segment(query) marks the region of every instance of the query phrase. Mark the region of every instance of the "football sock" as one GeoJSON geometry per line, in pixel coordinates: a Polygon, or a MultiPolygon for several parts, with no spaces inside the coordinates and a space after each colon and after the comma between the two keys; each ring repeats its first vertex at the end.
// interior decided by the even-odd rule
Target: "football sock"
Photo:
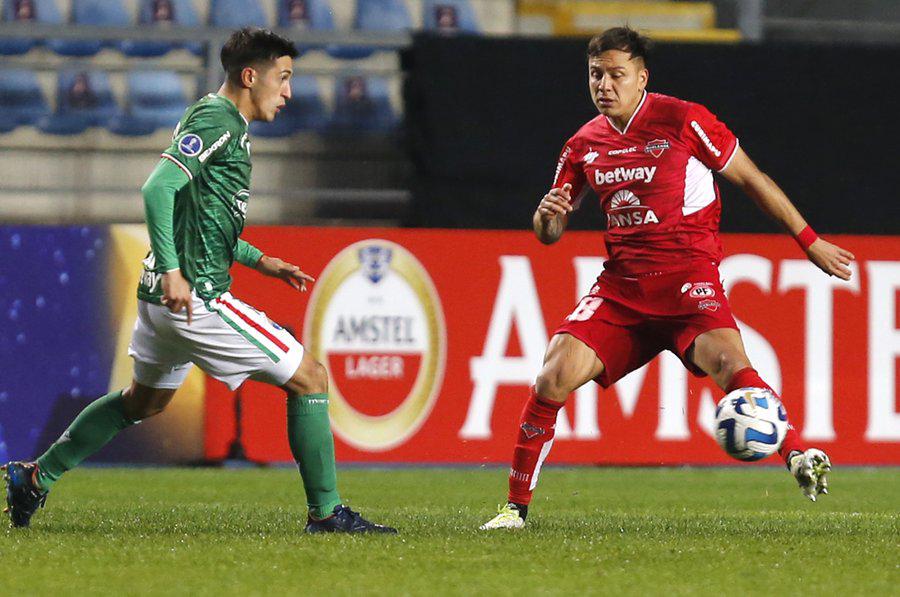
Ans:
{"type": "Polygon", "coordinates": [[[126,417],[123,410],[123,389],[103,396],[92,402],[79,414],[62,435],[46,452],[37,459],[37,469],[33,479],[42,490],[47,490],[67,471],[73,468],[105,445],[122,430],[135,423],[126,417]]]}
{"type": "Polygon", "coordinates": [[[313,518],[322,519],[331,515],[335,507],[341,503],[336,487],[336,469],[333,437],[328,412],[328,394],[321,393],[300,396],[289,395],[287,401],[287,422],[288,438],[291,451],[302,478],[310,514],[313,518]]]}
{"type": "Polygon", "coordinates": [[[519,429],[509,476],[509,487],[508,502],[525,506],[530,503],[533,491],[536,486],[541,467],[552,446],[557,415],[563,403],[539,397],[532,386],[529,398],[523,410],[520,420],[519,429]]]}
{"type": "MultiPolygon", "coordinates": [[[[777,396],[777,394],[771,387],[762,380],[755,369],[748,367],[736,372],[730,382],[726,391],[730,392],[743,387],[758,387],[767,389],[777,396]]],[[[785,437],[779,450],[779,454],[788,466],[790,466],[789,458],[791,453],[795,451],[803,452],[806,449],[797,431],[789,422],[787,431],[785,437]]]]}

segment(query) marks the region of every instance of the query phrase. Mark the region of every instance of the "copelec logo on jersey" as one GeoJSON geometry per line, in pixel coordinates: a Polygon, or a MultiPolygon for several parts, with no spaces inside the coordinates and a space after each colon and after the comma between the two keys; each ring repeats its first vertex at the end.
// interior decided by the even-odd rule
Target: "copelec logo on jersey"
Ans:
{"type": "Polygon", "coordinates": [[[322,273],[310,298],[304,325],[304,344],[313,356],[327,368],[332,381],[330,413],[335,433],[344,441],[359,449],[370,451],[388,450],[403,443],[415,433],[428,418],[442,384],[446,355],[446,332],[440,299],[426,270],[411,252],[396,243],[378,239],[369,239],[348,246],[335,256],[322,273]]]}
{"type": "Polygon", "coordinates": [[[203,141],[197,134],[188,133],[182,137],[178,144],[178,148],[180,152],[187,157],[195,157],[203,150],[203,141]]]}

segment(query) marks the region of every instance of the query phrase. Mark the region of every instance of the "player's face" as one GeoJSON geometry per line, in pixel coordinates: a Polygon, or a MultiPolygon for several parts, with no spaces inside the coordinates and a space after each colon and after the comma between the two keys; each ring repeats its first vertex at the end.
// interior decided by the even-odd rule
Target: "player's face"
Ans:
{"type": "Polygon", "coordinates": [[[629,52],[618,50],[608,50],[595,57],[591,57],[588,62],[590,95],[595,105],[600,112],[608,117],[617,118],[629,118],[640,101],[647,83],[649,74],[641,59],[632,59],[629,52]]]}
{"type": "Polygon", "coordinates": [[[275,60],[269,68],[257,72],[250,90],[251,97],[256,113],[256,120],[271,122],[291,97],[290,79],[292,74],[292,59],[288,56],[282,56],[275,60]]]}

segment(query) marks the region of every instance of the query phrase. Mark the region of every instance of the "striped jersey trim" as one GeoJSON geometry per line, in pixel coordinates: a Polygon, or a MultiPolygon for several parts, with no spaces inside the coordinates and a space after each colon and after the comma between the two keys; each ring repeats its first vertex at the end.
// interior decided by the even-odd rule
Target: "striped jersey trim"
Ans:
{"type": "Polygon", "coordinates": [[[193,176],[188,168],[182,164],[179,160],[170,154],[162,153],[161,157],[169,160],[176,164],[180,168],[182,169],[191,181],[193,178],[193,176]]]}

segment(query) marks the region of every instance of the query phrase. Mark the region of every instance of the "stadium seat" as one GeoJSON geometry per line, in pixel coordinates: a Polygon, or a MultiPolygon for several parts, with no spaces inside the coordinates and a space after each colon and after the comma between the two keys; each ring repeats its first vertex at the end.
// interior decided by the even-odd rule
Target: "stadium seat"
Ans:
{"type": "Polygon", "coordinates": [[[259,0],[213,0],[209,14],[209,24],[213,26],[233,29],[248,26],[268,27],[267,18],[259,0]]]}
{"type": "Polygon", "coordinates": [[[39,120],[37,124],[42,131],[51,134],[64,135],[79,134],[89,127],[104,126],[114,117],[118,109],[110,87],[108,76],[104,71],[86,71],[69,70],[59,73],[57,93],[57,107],[55,113],[39,120]]]}
{"type": "Polygon", "coordinates": [[[385,77],[367,77],[352,75],[337,78],[335,84],[335,106],[329,125],[329,131],[335,133],[368,132],[389,132],[396,128],[398,121],[390,101],[388,82],[385,77]]]}
{"type": "Polygon", "coordinates": [[[261,122],[255,122],[251,124],[251,132],[254,136],[267,137],[282,137],[291,135],[299,131],[320,131],[324,129],[328,121],[318,82],[315,76],[303,75],[293,78],[291,83],[292,97],[273,122],[269,123],[261,122]]]}
{"type": "Polygon", "coordinates": [[[34,72],[22,69],[11,69],[9,70],[0,70],[0,115],[2,119],[0,126],[6,132],[22,125],[32,125],[50,112],[45,98],[34,72]]]}
{"type": "Polygon", "coordinates": [[[109,129],[116,134],[132,136],[149,134],[160,128],[173,129],[183,115],[188,103],[180,76],[176,72],[166,71],[135,71],[128,74],[128,87],[126,103],[126,109],[109,123],[109,129]]]}
{"type": "MultiPolygon", "coordinates": [[[[354,28],[359,31],[368,32],[402,32],[412,29],[412,22],[404,0],[357,0],[356,11],[354,19],[354,28]]],[[[377,48],[362,46],[341,46],[333,45],[326,48],[329,54],[337,58],[348,59],[355,59],[369,57],[377,48]]],[[[394,48],[379,48],[383,49],[396,49],[394,48]]]]}
{"type": "MultiPolygon", "coordinates": [[[[59,24],[63,21],[54,0],[6,0],[3,5],[1,21],[5,23],[27,23],[31,22],[45,24],[59,24]]],[[[0,40],[0,55],[14,55],[26,53],[35,46],[40,44],[40,40],[27,38],[10,38],[0,40]]]]}
{"type": "MultiPolygon", "coordinates": [[[[186,27],[194,27],[199,25],[199,20],[191,0],[141,0],[139,7],[138,22],[140,26],[163,28],[171,26],[186,27]]],[[[183,45],[181,43],[164,41],[160,42],[152,41],[125,40],[119,43],[120,50],[125,54],[130,56],[149,57],[160,56],[183,45]]],[[[201,44],[188,43],[183,46],[192,50],[201,44]]]]}
{"type": "MultiPolygon", "coordinates": [[[[303,31],[331,31],[335,29],[331,8],[327,0],[279,0],[278,7],[278,27],[303,31]]],[[[297,44],[298,50],[303,51],[315,49],[321,46],[305,44],[297,44]]]]}
{"type": "Polygon", "coordinates": [[[424,0],[423,7],[423,28],[427,31],[443,34],[470,33],[478,33],[479,29],[473,8],[468,0],[424,0]]]}
{"type": "MultiPolygon", "coordinates": [[[[132,25],[131,20],[121,0],[72,0],[71,12],[73,24],[84,25],[126,27],[132,25]]],[[[48,40],[48,46],[59,54],[69,56],[90,56],[96,54],[104,46],[104,42],[93,40],[48,40]]],[[[117,42],[111,42],[110,46],[117,47],[117,42]]]]}

